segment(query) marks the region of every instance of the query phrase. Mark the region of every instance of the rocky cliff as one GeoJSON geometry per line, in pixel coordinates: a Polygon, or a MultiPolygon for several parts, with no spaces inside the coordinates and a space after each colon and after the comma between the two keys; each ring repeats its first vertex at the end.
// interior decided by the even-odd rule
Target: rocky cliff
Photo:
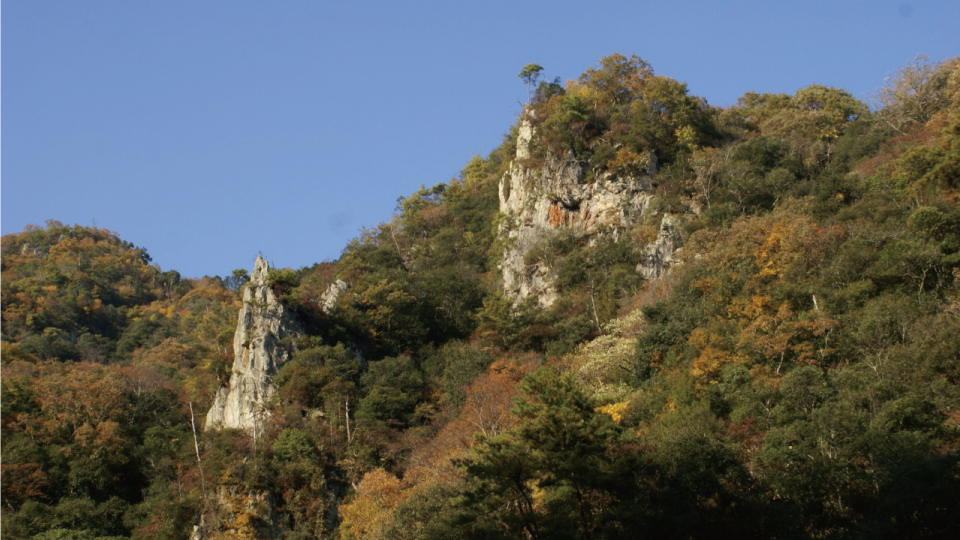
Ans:
{"type": "MultiPolygon", "coordinates": [[[[527,261],[526,255],[547,242],[562,229],[589,243],[606,234],[618,239],[621,233],[639,223],[649,212],[654,198],[650,175],[656,171],[655,158],[651,157],[649,174],[636,177],[618,177],[606,172],[590,183],[584,182],[585,172],[580,164],[571,157],[549,156],[534,168],[530,166],[530,142],[535,132],[528,117],[524,116],[519,123],[516,157],[499,184],[500,210],[504,216],[499,232],[506,245],[500,264],[504,294],[516,302],[535,297],[541,307],[550,307],[558,297],[552,270],[542,261],[527,261]]],[[[664,214],[656,242],[644,248],[643,261],[637,270],[649,279],[662,276],[673,262],[673,253],[679,242],[675,219],[664,214]]]]}
{"type": "Polygon", "coordinates": [[[207,415],[205,429],[236,428],[250,430],[261,423],[267,413],[265,405],[275,391],[272,379],[281,365],[289,359],[291,354],[291,339],[301,334],[302,330],[288,309],[280,302],[267,282],[268,264],[262,257],[258,256],[249,282],[244,291],[243,303],[234,337],[235,357],[228,385],[220,388],[214,404],[207,415]]]}
{"type": "Polygon", "coordinates": [[[645,246],[643,252],[643,260],[636,270],[641,273],[645,279],[656,279],[666,274],[677,261],[675,254],[679,248],[680,234],[678,230],[678,218],[670,214],[663,214],[657,237],[655,241],[645,246]]]}

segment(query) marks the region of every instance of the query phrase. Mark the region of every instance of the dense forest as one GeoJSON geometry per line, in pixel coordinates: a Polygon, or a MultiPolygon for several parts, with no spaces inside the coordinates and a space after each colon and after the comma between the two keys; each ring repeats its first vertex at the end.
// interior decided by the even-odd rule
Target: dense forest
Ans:
{"type": "Polygon", "coordinates": [[[466,163],[458,177],[399,199],[395,215],[349,242],[339,259],[299,269],[270,269],[266,283],[303,328],[275,376],[267,415],[257,429],[204,430],[204,416],[231,375],[237,319],[250,273],[190,280],[152,264],[149,253],[107,230],[48,222],[2,238],[2,539],[203,538],[363,539],[864,538],[960,538],[960,58],[937,63],[920,56],[889,79],[869,104],[840,89],[813,84],[792,95],[745,93],[732,108],[716,108],[635,56],[611,55],[573,80],[543,79],[540,65],[523,68],[531,99],[499,147],[466,163]],[[501,179],[522,169],[535,178],[562,159],[582,171],[576,181],[587,187],[642,177],[651,201],[638,218],[611,234],[576,235],[551,213],[557,232],[523,258],[542,267],[557,296],[548,303],[505,293],[499,268],[510,241],[501,179]],[[662,276],[647,279],[639,270],[666,214],[675,225],[674,265],[662,276]]]}

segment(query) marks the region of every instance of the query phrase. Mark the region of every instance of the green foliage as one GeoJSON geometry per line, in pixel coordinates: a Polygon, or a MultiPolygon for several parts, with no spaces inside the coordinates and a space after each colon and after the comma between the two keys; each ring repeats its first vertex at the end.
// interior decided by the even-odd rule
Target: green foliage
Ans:
{"type": "Polygon", "coordinates": [[[127,308],[149,302],[161,296],[164,277],[157,268],[149,266],[149,257],[145,251],[119,239],[115,234],[108,231],[77,226],[69,227],[51,220],[45,229],[33,227],[17,235],[8,235],[3,238],[3,334],[6,340],[20,340],[36,336],[32,341],[33,346],[44,358],[83,359],[86,351],[61,343],[63,339],[52,337],[52,333],[71,336],[68,341],[72,345],[80,333],[114,339],[122,332],[127,322],[125,314],[127,308]]]}
{"type": "Polygon", "coordinates": [[[286,304],[296,307],[297,299],[295,292],[300,283],[300,275],[296,271],[286,268],[270,268],[267,273],[265,283],[273,289],[274,294],[286,304]]]}
{"type": "Polygon", "coordinates": [[[399,540],[453,540],[463,538],[464,531],[448,518],[455,511],[451,502],[458,493],[457,487],[443,484],[431,486],[397,506],[394,512],[395,519],[385,532],[386,537],[399,540]]]}
{"type": "Polygon", "coordinates": [[[585,183],[648,176],[656,199],[649,211],[684,214],[682,262],[666,277],[643,284],[635,270],[656,223],[646,221],[614,242],[604,234],[582,241],[560,233],[526,257],[554,269],[559,297],[550,310],[504,298],[495,288],[500,253],[498,184],[515,153],[516,127],[490,155],[471,158],[458,177],[400,198],[396,216],[351,241],[339,259],[299,270],[272,269],[267,281],[307,331],[275,378],[271,415],[255,436],[233,431],[201,433],[198,464],[189,407],[200,417],[229,373],[238,301],[248,273],[197,280],[151,266],[147,253],[107,231],[53,222],[3,238],[2,483],[4,538],[185,538],[198,517],[247,534],[265,519],[253,509],[268,499],[288,538],[337,538],[337,504],[350,500],[352,520],[376,520],[380,538],[621,538],[650,537],[843,538],[937,538],[957,536],[960,429],[960,216],[957,188],[960,124],[957,62],[916,61],[896,76],[872,113],[844,90],[814,84],[791,95],[746,93],[736,106],[720,112],[635,57],[612,55],[565,86],[540,79],[542,67],[529,64],[520,75],[531,92],[528,118],[536,129],[527,168],[538,169],[538,160],[574,159],[583,167],[585,183]],[[506,414],[517,381],[547,354],[551,366],[524,378],[513,415],[506,414]],[[349,283],[330,310],[320,300],[336,279],[349,283]],[[381,482],[360,483],[374,467],[381,482]],[[470,438],[477,428],[497,436],[470,438]]]}
{"type": "Polygon", "coordinates": [[[528,89],[528,98],[532,89],[536,84],[544,68],[538,64],[532,63],[524,66],[518,76],[526,85],[528,89]]]}
{"type": "Polygon", "coordinates": [[[248,272],[244,269],[234,269],[231,275],[223,280],[226,288],[232,291],[240,291],[246,283],[248,283],[250,278],[248,272]]]}
{"type": "Polygon", "coordinates": [[[443,365],[441,385],[446,401],[457,407],[462,406],[465,398],[465,387],[489,366],[493,359],[488,353],[460,342],[449,342],[435,354],[441,358],[443,365]]]}
{"type": "Polygon", "coordinates": [[[647,327],[637,341],[636,358],[636,366],[633,371],[636,385],[648,379],[661,365],[673,365],[677,358],[682,358],[686,349],[686,338],[691,332],[705,321],[702,307],[696,295],[688,295],[684,298],[679,296],[672,297],[669,303],[663,301],[645,306],[642,310],[648,321],[647,327]]]}
{"type": "Polygon", "coordinates": [[[511,301],[501,295],[490,295],[484,299],[484,304],[478,315],[481,322],[480,331],[484,338],[495,345],[505,348],[509,348],[524,341],[527,336],[525,334],[534,323],[536,314],[532,301],[525,302],[515,307],[511,301]]]}
{"type": "Polygon", "coordinates": [[[310,460],[316,457],[316,449],[308,435],[300,429],[288,429],[281,432],[273,446],[275,456],[278,460],[292,462],[304,460],[310,460]]]}
{"type": "Polygon", "coordinates": [[[367,372],[360,379],[365,394],[360,403],[359,416],[368,420],[391,421],[406,425],[410,424],[415,418],[414,414],[416,406],[426,389],[425,380],[411,357],[402,356],[398,357],[389,357],[372,364],[367,372]]]}
{"type": "Polygon", "coordinates": [[[738,106],[723,112],[723,118],[728,125],[741,129],[758,132],[762,135],[773,137],[788,143],[794,156],[801,159],[809,170],[819,170],[829,159],[836,141],[841,137],[848,126],[868,113],[867,107],[844,90],[820,85],[812,85],[797,91],[793,96],[749,93],[738,99],[738,106]]]}
{"type": "Polygon", "coordinates": [[[617,526],[610,519],[617,517],[616,507],[620,490],[629,480],[632,455],[619,451],[627,442],[618,428],[608,416],[595,412],[591,402],[572,378],[559,375],[555,370],[544,368],[526,377],[520,387],[526,396],[519,401],[514,411],[520,422],[519,428],[503,436],[482,439],[461,466],[473,483],[461,500],[461,520],[477,520],[470,527],[467,537],[483,537],[489,529],[504,529],[511,535],[526,535],[537,538],[587,538],[617,526]],[[543,505],[534,501],[543,498],[543,505]]]}
{"type": "Polygon", "coordinates": [[[137,348],[150,348],[156,346],[165,339],[172,336],[176,331],[170,319],[158,314],[134,318],[117,341],[117,354],[122,357],[127,357],[137,348]]]}
{"type": "Polygon", "coordinates": [[[789,514],[765,497],[738,457],[736,450],[724,440],[717,418],[701,403],[691,403],[677,409],[665,418],[661,429],[662,439],[656,443],[655,451],[645,456],[650,482],[648,498],[649,516],[645,529],[652,534],[686,537],[701,537],[710,536],[767,538],[791,533],[796,527],[789,514]]]}
{"type": "Polygon", "coordinates": [[[532,143],[533,155],[542,160],[550,156],[564,158],[569,154],[589,169],[588,178],[599,178],[606,170],[616,174],[645,174],[650,166],[649,154],[653,152],[660,163],[668,163],[695,146],[714,139],[716,135],[705,102],[688,95],[686,85],[665,77],[655,76],[648,63],[633,55],[629,58],[616,54],[601,59],[599,67],[589,69],[562,93],[547,85],[534,102],[532,118],[537,129],[532,143]]]}
{"type": "Polygon", "coordinates": [[[526,254],[527,264],[542,262],[554,271],[559,298],[548,311],[538,311],[532,303],[515,306],[505,299],[487,301],[481,316],[485,329],[489,324],[499,329],[490,333],[507,337],[504,344],[514,347],[525,341],[524,347],[557,355],[568,352],[584,340],[601,332],[601,328],[618,314],[623,300],[637,292],[644,281],[636,269],[642,258],[642,253],[634,243],[623,239],[617,241],[607,236],[596,238],[590,243],[578,242],[574,234],[559,232],[526,254]]]}

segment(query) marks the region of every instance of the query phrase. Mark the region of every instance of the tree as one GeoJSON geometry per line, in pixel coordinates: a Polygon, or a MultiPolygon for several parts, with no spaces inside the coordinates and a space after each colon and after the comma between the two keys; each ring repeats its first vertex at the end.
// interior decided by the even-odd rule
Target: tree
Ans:
{"type": "Polygon", "coordinates": [[[474,483],[463,499],[464,519],[479,519],[478,532],[482,535],[484,530],[505,528],[512,533],[534,538],[585,538],[602,537],[604,529],[621,527],[616,521],[637,453],[626,451],[627,439],[610,417],[595,410],[595,405],[571,376],[562,374],[551,368],[543,368],[525,377],[520,387],[523,394],[513,411],[521,425],[502,436],[481,438],[469,457],[461,462],[464,470],[474,483]]]}
{"type": "Polygon", "coordinates": [[[693,178],[690,183],[692,190],[698,198],[704,201],[709,211],[711,204],[711,196],[718,184],[718,172],[722,163],[722,154],[717,148],[698,148],[693,151],[688,162],[694,174],[693,178]]]}
{"type": "Polygon", "coordinates": [[[527,85],[528,95],[528,100],[530,99],[533,90],[544,68],[538,64],[532,63],[525,66],[517,76],[527,85]]]}
{"type": "Polygon", "coordinates": [[[383,538],[383,534],[390,521],[390,512],[405,499],[400,482],[396,477],[380,467],[365,474],[363,478],[357,487],[357,493],[354,499],[340,508],[340,514],[342,519],[341,530],[344,539],[383,538]]]}
{"type": "Polygon", "coordinates": [[[362,375],[361,384],[366,394],[360,401],[359,416],[367,420],[391,421],[404,425],[410,424],[413,419],[416,406],[423,396],[425,388],[425,383],[422,375],[413,360],[406,356],[386,358],[372,364],[367,372],[362,375]]]}
{"type": "Polygon", "coordinates": [[[635,55],[627,58],[619,54],[614,54],[601,59],[598,68],[589,68],[579,79],[582,84],[595,89],[611,103],[616,106],[625,105],[640,95],[644,82],[654,74],[651,65],[635,55]]]}
{"type": "Polygon", "coordinates": [[[931,62],[927,55],[918,55],[915,59],[899,70],[894,77],[889,78],[874,99],[874,105],[879,108],[878,117],[897,133],[903,134],[911,127],[922,126],[936,110],[943,106],[948,98],[946,90],[952,67],[958,64],[931,62]]]}
{"type": "Polygon", "coordinates": [[[250,280],[248,272],[244,269],[236,269],[232,271],[231,276],[224,279],[224,284],[226,288],[232,291],[238,291],[250,280]]]}

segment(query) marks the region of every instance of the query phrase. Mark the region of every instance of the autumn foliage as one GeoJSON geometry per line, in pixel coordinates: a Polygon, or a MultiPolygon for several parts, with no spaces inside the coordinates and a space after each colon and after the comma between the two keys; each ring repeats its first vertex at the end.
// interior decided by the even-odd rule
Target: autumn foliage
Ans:
{"type": "MultiPolygon", "coordinates": [[[[552,308],[505,298],[498,288],[499,258],[508,239],[499,235],[498,188],[516,153],[515,131],[487,156],[474,156],[457,177],[399,199],[396,216],[359,234],[336,260],[271,273],[273,289],[303,325],[304,334],[286,343],[293,355],[272,379],[277,389],[256,431],[203,431],[203,416],[231,372],[234,332],[247,271],[191,279],[154,265],[146,251],[105,230],[51,222],[2,238],[2,538],[187,538],[195,526],[207,538],[481,539],[496,538],[950,538],[960,536],[960,356],[960,210],[958,206],[960,74],[956,60],[935,63],[919,58],[890,81],[872,110],[842,89],[813,84],[790,95],[747,92],[734,107],[716,109],[636,56],[611,55],[573,81],[538,82],[542,67],[530,63],[528,116],[535,130],[530,156],[515,164],[538,172],[549,159],[576,159],[592,183],[647,177],[652,200],[625,234],[580,238],[562,234],[527,254],[529,264],[544,262],[555,272],[558,298],[552,308]],[[679,264],[661,278],[646,281],[637,270],[666,213],[676,221],[679,264]]],[[[553,207],[545,218],[558,227],[563,213],[553,207]]]]}

